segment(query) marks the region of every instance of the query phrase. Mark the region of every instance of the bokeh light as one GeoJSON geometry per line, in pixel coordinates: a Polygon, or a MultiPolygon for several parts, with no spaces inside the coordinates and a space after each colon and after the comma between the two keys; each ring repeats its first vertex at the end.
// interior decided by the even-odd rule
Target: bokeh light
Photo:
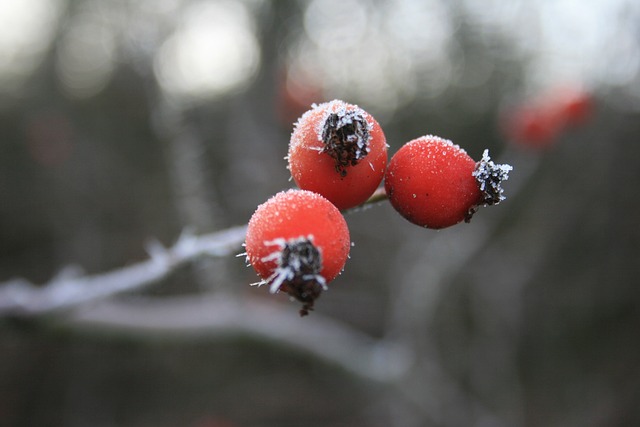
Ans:
{"type": "Polygon", "coordinates": [[[398,0],[384,2],[374,7],[369,3],[353,0],[342,2],[331,0],[315,0],[307,4],[304,13],[304,30],[287,54],[290,66],[312,70],[322,81],[328,97],[341,96],[372,106],[377,114],[388,115],[417,98],[438,98],[450,87],[479,87],[497,71],[495,59],[486,53],[494,53],[505,61],[524,64],[524,91],[537,91],[558,81],[577,81],[590,86],[615,87],[631,85],[639,79],[640,45],[637,36],[640,6],[629,0],[597,0],[586,6],[577,0],[545,1],[484,2],[464,1],[459,2],[398,0]],[[460,44],[470,42],[486,47],[485,55],[474,55],[474,51],[460,44]]]}
{"type": "Polygon", "coordinates": [[[58,77],[65,93],[72,97],[83,98],[92,96],[100,92],[108,83],[113,73],[117,63],[117,28],[113,25],[117,22],[111,14],[108,5],[98,2],[87,2],[82,4],[81,9],[69,22],[59,42],[57,53],[57,65],[58,77]]]}
{"type": "Polygon", "coordinates": [[[161,86],[168,95],[184,101],[215,98],[238,89],[249,82],[256,74],[260,64],[260,53],[253,20],[245,4],[238,2],[220,1],[196,3],[188,6],[180,18],[178,29],[162,46],[155,60],[155,71],[161,86]]]}
{"type": "Polygon", "coordinates": [[[61,2],[57,0],[23,0],[19,1],[5,0],[0,0],[0,92],[11,92],[19,89],[24,82],[41,62],[42,58],[53,39],[61,9],[61,2]]]}

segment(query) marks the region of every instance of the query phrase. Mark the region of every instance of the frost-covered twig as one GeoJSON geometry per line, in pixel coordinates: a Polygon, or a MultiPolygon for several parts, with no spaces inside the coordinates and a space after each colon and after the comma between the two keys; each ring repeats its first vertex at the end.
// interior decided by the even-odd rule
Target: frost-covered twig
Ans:
{"type": "Polygon", "coordinates": [[[234,254],[239,251],[246,232],[246,226],[238,226],[218,232],[200,236],[196,236],[185,232],[172,247],[165,248],[158,242],[151,243],[147,248],[151,258],[136,264],[100,274],[85,276],[75,272],[60,275],[42,286],[37,286],[23,279],[16,279],[0,284],[0,315],[38,315],[73,307],[120,293],[142,289],[165,278],[181,265],[206,256],[220,257],[234,254]]]}
{"type": "MultiPolygon", "coordinates": [[[[147,247],[151,259],[139,263],[108,272],[90,276],[84,275],[75,268],[67,268],[49,282],[41,286],[37,286],[22,278],[18,278],[0,284],[0,316],[7,315],[31,316],[44,314],[73,307],[120,293],[140,290],[165,278],[180,266],[201,257],[223,257],[237,254],[245,238],[246,224],[205,235],[197,236],[185,231],[172,248],[165,248],[158,242],[151,242],[147,247]]],[[[380,188],[364,205],[372,204],[385,199],[384,189],[380,188]]]]}

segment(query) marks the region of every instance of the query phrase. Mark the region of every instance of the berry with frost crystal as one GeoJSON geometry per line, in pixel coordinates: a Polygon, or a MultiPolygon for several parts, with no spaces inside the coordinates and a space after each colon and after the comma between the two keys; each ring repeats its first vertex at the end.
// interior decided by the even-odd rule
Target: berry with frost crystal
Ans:
{"type": "Polygon", "coordinates": [[[361,204],[374,192],[383,178],[387,159],[387,148],[385,135],[377,121],[369,114],[357,106],[337,100],[315,106],[304,114],[297,122],[291,137],[287,159],[289,169],[294,180],[301,189],[313,191],[322,195],[341,209],[347,209],[361,204]]]}
{"type": "Polygon", "coordinates": [[[319,194],[303,190],[288,190],[277,194],[258,207],[249,221],[245,244],[247,259],[261,278],[259,285],[268,284],[272,293],[283,291],[304,304],[299,314],[306,315],[313,308],[314,302],[331,281],[342,271],[347,260],[350,248],[350,237],[345,219],[334,205],[319,194]]]}
{"type": "Polygon", "coordinates": [[[440,229],[454,225],[464,220],[468,222],[480,206],[497,204],[504,199],[501,181],[508,179],[508,173],[512,168],[507,165],[497,165],[491,161],[486,150],[481,161],[476,163],[464,150],[450,141],[436,136],[429,135],[412,140],[403,146],[391,159],[385,177],[385,189],[391,204],[404,218],[413,223],[427,228],[440,229]]]}

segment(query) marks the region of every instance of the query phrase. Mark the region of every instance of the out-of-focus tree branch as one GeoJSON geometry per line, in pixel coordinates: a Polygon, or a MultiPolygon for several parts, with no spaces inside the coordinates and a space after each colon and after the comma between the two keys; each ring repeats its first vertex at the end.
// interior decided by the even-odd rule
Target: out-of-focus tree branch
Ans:
{"type": "Polygon", "coordinates": [[[41,286],[37,286],[23,279],[16,279],[0,284],[0,315],[17,315],[28,316],[39,315],[70,308],[89,302],[109,297],[120,293],[140,290],[167,277],[180,266],[206,256],[221,257],[239,253],[246,231],[246,226],[238,226],[219,232],[198,236],[185,232],[172,247],[165,248],[158,242],[151,242],[147,248],[150,256],[148,260],[122,268],[96,275],[83,275],[75,268],[67,268],[49,282],[41,286]]]}
{"type": "MultiPolygon", "coordinates": [[[[465,228],[455,227],[445,233],[436,234],[427,243],[420,241],[420,247],[410,246],[417,243],[410,241],[402,251],[402,267],[404,280],[399,281],[392,301],[387,332],[395,337],[406,332],[411,340],[416,330],[421,330],[420,325],[429,324],[439,301],[440,292],[459,270],[481,251],[486,250],[493,233],[508,210],[503,210],[502,214],[495,215],[489,221],[483,217],[474,218],[471,225],[465,228]],[[406,264],[408,254],[417,254],[411,261],[411,267],[407,269],[406,264]]],[[[520,191],[530,180],[537,170],[540,161],[539,157],[529,158],[523,154],[513,150],[508,150],[500,156],[498,163],[510,163],[514,165],[517,172],[505,185],[509,198],[516,197],[520,191]]]]}
{"type": "Polygon", "coordinates": [[[314,313],[312,321],[301,320],[292,321],[291,312],[282,308],[283,304],[249,298],[234,297],[223,291],[204,295],[155,298],[133,298],[105,301],[89,306],[84,305],[68,313],[61,321],[74,328],[88,328],[92,331],[102,330],[142,338],[155,336],[187,338],[226,336],[244,334],[269,342],[282,344],[338,366],[364,379],[384,382],[394,380],[406,373],[412,362],[412,354],[408,348],[398,346],[389,340],[377,340],[343,323],[326,317],[319,313],[314,313]]]}

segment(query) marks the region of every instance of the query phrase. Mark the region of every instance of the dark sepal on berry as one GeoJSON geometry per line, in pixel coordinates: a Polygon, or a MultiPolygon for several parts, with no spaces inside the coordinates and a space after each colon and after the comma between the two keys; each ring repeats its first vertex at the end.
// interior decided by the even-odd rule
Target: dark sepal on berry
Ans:
{"type": "Polygon", "coordinates": [[[297,300],[303,303],[303,305],[299,312],[301,317],[309,314],[309,311],[313,311],[314,302],[321,294],[325,287],[315,279],[304,279],[300,278],[292,281],[283,283],[280,289],[297,300]]]}
{"type": "Polygon", "coordinates": [[[330,113],[324,123],[322,130],[322,140],[324,144],[323,152],[329,154],[336,162],[335,169],[342,176],[346,176],[348,166],[354,166],[369,153],[370,149],[369,145],[369,141],[371,137],[369,130],[370,126],[359,111],[343,111],[335,113],[330,113]]]}
{"type": "MultiPolygon", "coordinates": [[[[483,198],[480,204],[487,205],[496,205],[505,199],[504,192],[501,183],[507,180],[509,172],[514,168],[507,164],[496,164],[491,160],[487,149],[485,149],[482,158],[476,165],[473,175],[477,182],[483,198]]],[[[469,220],[477,208],[471,208],[469,212],[468,216],[469,220]]]]}
{"type": "Polygon", "coordinates": [[[325,279],[319,273],[322,268],[322,256],[320,250],[312,243],[313,237],[309,236],[292,239],[278,243],[280,247],[279,256],[277,260],[278,266],[274,274],[268,281],[272,293],[283,291],[304,304],[299,314],[303,316],[308,315],[313,308],[314,302],[326,288],[325,279]]]}

